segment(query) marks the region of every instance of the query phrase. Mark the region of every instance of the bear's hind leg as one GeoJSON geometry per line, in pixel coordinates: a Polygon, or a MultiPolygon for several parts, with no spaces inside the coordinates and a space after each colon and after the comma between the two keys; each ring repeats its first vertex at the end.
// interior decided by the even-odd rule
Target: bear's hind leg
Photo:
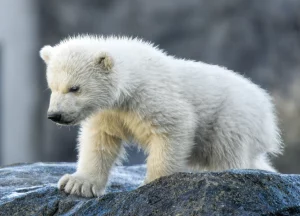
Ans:
{"type": "Polygon", "coordinates": [[[144,181],[144,185],[160,177],[170,175],[174,173],[184,171],[186,168],[186,161],[188,153],[188,146],[178,140],[176,141],[171,141],[167,139],[159,137],[155,137],[151,142],[148,147],[149,155],[147,159],[147,172],[146,177],[144,181]]]}
{"type": "Polygon", "coordinates": [[[272,172],[278,172],[274,169],[276,168],[273,168],[268,159],[265,155],[260,155],[254,162],[253,169],[257,169],[264,170],[272,172]]]}

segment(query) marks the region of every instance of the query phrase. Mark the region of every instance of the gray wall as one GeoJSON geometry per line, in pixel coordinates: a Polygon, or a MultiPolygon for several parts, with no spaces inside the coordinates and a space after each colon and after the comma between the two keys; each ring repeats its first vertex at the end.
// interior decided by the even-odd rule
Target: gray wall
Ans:
{"type": "Polygon", "coordinates": [[[1,75],[1,140],[1,164],[8,164],[23,161],[33,161],[41,159],[39,156],[40,148],[41,134],[39,113],[41,113],[39,105],[40,99],[39,95],[41,90],[37,80],[37,59],[36,55],[38,47],[36,42],[38,38],[37,19],[37,6],[34,1],[12,0],[8,1],[0,1],[0,41],[2,54],[1,75]]]}

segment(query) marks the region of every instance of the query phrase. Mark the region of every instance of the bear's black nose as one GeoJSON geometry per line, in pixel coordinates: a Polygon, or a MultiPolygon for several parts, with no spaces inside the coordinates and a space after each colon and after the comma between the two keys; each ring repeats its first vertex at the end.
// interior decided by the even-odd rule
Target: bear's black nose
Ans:
{"type": "Polygon", "coordinates": [[[47,118],[55,122],[57,122],[61,121],[62,116],[61,113],[48,113],[47,118]]]}

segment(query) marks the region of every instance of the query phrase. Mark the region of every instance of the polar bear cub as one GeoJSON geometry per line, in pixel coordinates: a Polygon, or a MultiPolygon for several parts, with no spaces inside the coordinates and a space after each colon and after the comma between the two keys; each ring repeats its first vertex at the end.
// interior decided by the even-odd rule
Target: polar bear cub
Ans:
{"type": "Polygon", "coordinates": [[[77,171],[72,174],[66,174],[58,181],[58,187],[68,193],[89,197],[103,195],[110,171],[117,159],[124,155],[123,141],[139,143],[147,154],[147,171],[144,183],[146,184],[160,177],[183,171],[193,170],[219,171],[229,169],[259,169],[274,171],[268,159],[269,155],[281,153],[281,140],[273,105],[267,92],[239,74],[219,66],[176,58],[167,54],[151,44],[142,40],[123,37],[78,36],[67,39],[52,47],[47,45],[41,49],[40,54],[47,66],[47,79],[49,87],[52,91],[48,113],[48,118],[59,124],[66,125],[82,125],[79,134],[77,171]]]}

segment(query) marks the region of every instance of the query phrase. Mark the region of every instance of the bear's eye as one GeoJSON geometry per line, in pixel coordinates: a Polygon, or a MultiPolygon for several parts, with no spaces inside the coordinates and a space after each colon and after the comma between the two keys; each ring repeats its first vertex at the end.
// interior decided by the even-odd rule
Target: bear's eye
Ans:
{"type": "Polygon", "coordinates": [[[78,87],[80,86],[74,86],[70,88],[69,87],[69,92],[78,92],[80,88],[78,87]]]}

